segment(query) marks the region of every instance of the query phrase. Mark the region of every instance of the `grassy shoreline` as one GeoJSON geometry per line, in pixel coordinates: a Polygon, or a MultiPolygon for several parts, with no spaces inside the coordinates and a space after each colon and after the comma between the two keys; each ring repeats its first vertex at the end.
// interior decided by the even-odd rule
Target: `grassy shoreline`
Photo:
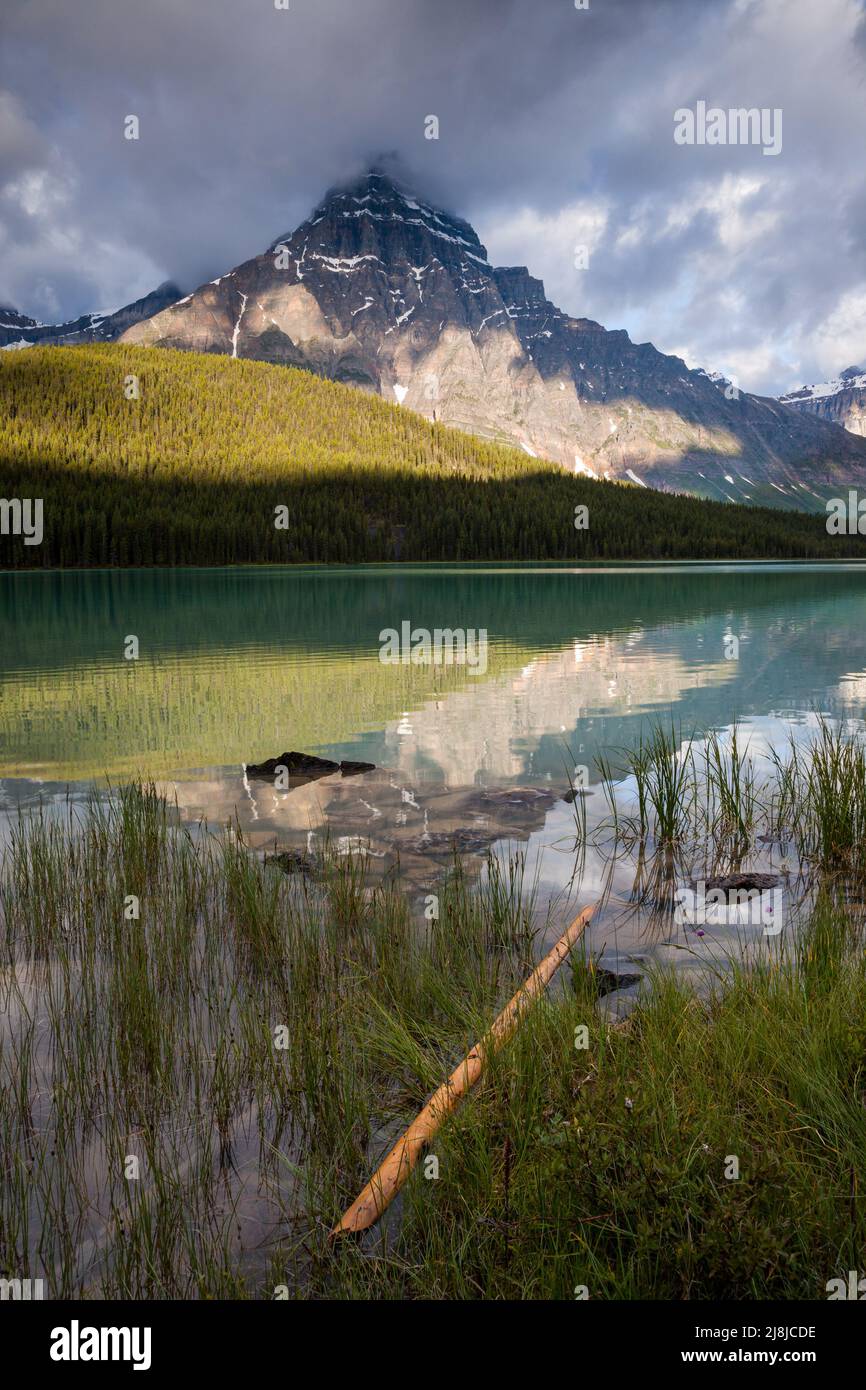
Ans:
{"type": "MultiPolygon", "coordinates": [[[[439,920],[419,923],[396,881],[369,886],[359,857],[329,860],[320,880],[291,879],[250,855],[237,836],[190,835],[151,788],[134,786],[66,823],[35,816],[20,824],[0,871],[0,1275],[46,1278],[50,1296],[134,1298],[318,1298],[576,1298],[675,1299],[824,1298],[827,1281],[859,1266],[866,1230],[860,1180],[866,1158],[866,984],[860,856],[863,751],[831,743],[788,776],[771,814],[789,815],[792,788],[802,804],[799,826],[818,873],[811,924],[760,959],[708,977],[702,992],[658,973],[626,1019],[606,1017],[579,952],[432,1147],[439,1176],[422,1163],[380,1228],[357,1243],[328,1244],[327,1233],[397,1135],[531,969],[538,953],[538,921],[519,858],[472,889],[456,869],[439,890],[439,920]]],[[[717,796],[722,820],[701,812],[714,835],[742,836],[744,822],[717,796]]],[[[647,829],[663,844],[649,765],[647,829]]]]}

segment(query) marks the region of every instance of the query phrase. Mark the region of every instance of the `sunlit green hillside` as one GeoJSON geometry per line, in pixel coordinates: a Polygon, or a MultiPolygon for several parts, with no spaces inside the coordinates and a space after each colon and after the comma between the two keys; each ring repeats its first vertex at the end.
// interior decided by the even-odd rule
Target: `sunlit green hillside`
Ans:
{"type": "Polygon", "coordinates": [[[356,390],[298,370],[218,357],[114,345],[34,349],[0,356],[0,496],[44,499],[44,540],[27,546],[20,535],[0,535],[0,565],[9,567],[378,560],[819,557],[866,553],[861,537],[828,537],[823,518],[768,509],[741,508],[575,477],[518,451],[478,440],[356,390]],[[575,507],[590,510],[586,529],[575,527],[575,507]]]}

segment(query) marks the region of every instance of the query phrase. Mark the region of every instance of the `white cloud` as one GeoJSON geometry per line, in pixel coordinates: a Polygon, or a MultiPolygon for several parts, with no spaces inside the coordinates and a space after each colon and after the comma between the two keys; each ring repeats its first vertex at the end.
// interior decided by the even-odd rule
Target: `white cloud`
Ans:
{"type": "Polygon", "coordinates": [[[572,203],[553,213],[546,214],[525,206],[502,220],[479,218],[478,231],[495,265],[526,264],[533,275],[543,279],[549,297],[574,299],[580,292],[581,280],[585,273],[581,252],[585,251],[591,268],[593,256],[603,242],[608,220],[608,209],[605,201],[585,199],[572,203]]]}
{"type": "Polygon", "coordinates": [[[859,364],[866,358],[866,283],[862,283],[844,294],[824,320],[817,328],[814,335],[814,354],[823,376],[834,377],[841,370],[850,365],[859,364]]]}
{"type": "Polygon", "coordinates": [[[720,244],[728,251],[736,253],[748,247],[759,239],[779,232],[780,210],[761,205],[760,195],[765,192],[768,180],[751,175],[736,175],[727,173],[716,184],[704,183],[693,189],[669,209],[666,223],[660,234],[664,236],[685,231],[701,213],[707,213],[714,220],[720,244]]]}
{"type": "Polygon", "coordinates": [[[236,0],[154,0],[150,7],[110,0],[4,0],[4,42],[0,55],[0,294],[34,315],[71,314],[133,298],[169,275],[188,288],[220,274],[302,219],[327,186],[392,148],[418,177],[419,192],[471,218],[497,264],[526,264],[562,308],[741,379],[743,388],[773,393],[832,375],[865,356],[866,186],[861,148],[866,26],[861,0],[607,0],[583,16],[565,2],[529,6],[525,0],[365,0],[334,0],[281,12],[252,2],[240,22],[236,0]],[[673,142],[673,112],[700,99],[719,106],[783,109],[783,152],[769,160],[755,147],[682,148],[673,142]],[[126,112],[140,113],[143,139],[134,146],[119,133],[126,112]],[[441,118],[441,140],[423,140],[424,113],[441,118]],[[578,246],[588,249],[589,269],[574,267],[578,246]]]}

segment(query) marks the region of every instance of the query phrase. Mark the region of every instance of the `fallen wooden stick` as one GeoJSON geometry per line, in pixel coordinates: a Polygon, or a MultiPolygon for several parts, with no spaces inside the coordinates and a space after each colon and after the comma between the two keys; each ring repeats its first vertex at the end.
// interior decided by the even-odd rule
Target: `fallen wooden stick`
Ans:
{"type": "Polygon", "coordinates": [[[597,905],[591,905],[583,910],[532,973],[494,1021],[486,1038],[475,1046],[433,1096],[395,1145],[361,1193],[330,1234],[331,1240],[339,1235],[364,1231],[377,1222],[410,1175],[421,1151],[437,1132],[447,1115],[455,1109],[461,1096],[467,1092],[481,1075],[489,1054],[494,1053],[514,1033],[522,1015],[535,998],[540,995],[583,932],[597,905]]]}

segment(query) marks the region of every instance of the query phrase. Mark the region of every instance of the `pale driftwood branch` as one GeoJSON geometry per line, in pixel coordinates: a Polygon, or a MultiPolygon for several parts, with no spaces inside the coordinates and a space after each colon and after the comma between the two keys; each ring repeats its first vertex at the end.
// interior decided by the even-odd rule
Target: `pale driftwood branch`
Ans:
{"type": "Polygon", "coordinates": [[[344,1234],[364,1231],[377,1222],[411,1173],[422,1150],[436,1134],[447,1115],[455,1109],[459,1100],[474,1084],[483,1072],[488,1056],[495,1052],[515,1031],[524,1012],[542,992],[583,932],[597,906],[592,904],[583,910],[515,994],[495,1020],[485,1038],[474,1047],[437,1091],[394,1146],[364,1189],[331,1233],[331,1238],[344,1234]]]}

